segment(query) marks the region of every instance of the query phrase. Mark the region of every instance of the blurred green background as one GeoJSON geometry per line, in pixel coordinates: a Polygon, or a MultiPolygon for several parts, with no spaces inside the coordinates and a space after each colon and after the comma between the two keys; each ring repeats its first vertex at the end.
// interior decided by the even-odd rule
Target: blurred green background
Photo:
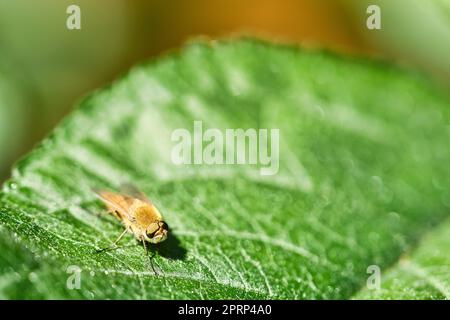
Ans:
{"type": "Polygon", "coordinates": [[[112,80],[138,62],[175,50],[191,39],[205,36],[211,39],[243,35],[252,35],[281,42],[292,42],[311,47],[326,48],[346,54],[383,57],[399,63],[407,64],[426,72],[445,88],[450,88],[450,0],[283,0],[277,1],[257,0],[174,0],[170,1],[152,0],[83,0],[79,1],[53,0],[0,0],[0,181],[8,177],[11,164],[51,130],[83,95],[112,80]],[[380,5],[382,12],[382,30],[370,30],[366,28],[367,8],[370,3],[380,5]],[[66,25],[66,9],[71,3],[81,7],[81,30],[67,30],[66,25]]]}

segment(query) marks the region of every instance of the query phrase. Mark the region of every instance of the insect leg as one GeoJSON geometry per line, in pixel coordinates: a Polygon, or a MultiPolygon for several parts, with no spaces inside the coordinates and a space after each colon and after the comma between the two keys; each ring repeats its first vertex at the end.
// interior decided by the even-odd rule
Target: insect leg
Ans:
{"type": "MultiPolygon", "coordinates": [[[[158,251],[160,244],[161,243],[156,243],[155,246],[155,251],[153,251],[153,256],[151,257],[154,257],[158,251]]],[[[163,276],[164,276],[164,272],[163,269],[160,269],[163,276]]]]}
{"type": "Polygon", "coordinates": [[[125,229],[114,242],[107,247],[97,250],[95,251],[98,253],[113,249],[114,248],[116,247],[117,243],[121,240],[128,230],[128,228],[125,228],[125,229]]]}
{"type": "Polygon", "coordinates": [[[146,254],[149,258],[150,264],[152,269],[155,274],[155,275],[159,275],[155,268],[154,269],[153,259],[155,255],[155,254],[153,251],[151,256],[149,255],[149,251],[146,243],[145,240],[142,240],[143,245],[146,252],[146,254]]]}

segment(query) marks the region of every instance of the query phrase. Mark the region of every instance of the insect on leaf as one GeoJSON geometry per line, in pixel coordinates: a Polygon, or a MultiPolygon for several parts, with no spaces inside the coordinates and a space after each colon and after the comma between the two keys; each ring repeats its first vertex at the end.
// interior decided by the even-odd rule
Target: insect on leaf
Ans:
{"type": "MultiPolygon", "coordinates": [[[[324,52],[315,52],[252,40],[236,40],[204,44],[192,44],[177,54],[135,67],[127,75],[83,100],[75,111],[57,126],[54,132],[14,167],[12,179],[4,185],[0,203],[0,222],[3,227],[0,239],[0,291],[3,297],[122,298],[128,299],[167,298],[207,299],[232,298],[348,299],[354,297],[370,297],[364,293],[368,266],[375,265],[380,268],[382,278],[395,271],[407,252],[414,260],[427,255],[427,273],[439,269],[443,273],[437,278],[423,277],[428,285],[413,286],[413,279],[399,276],[405,283],[411,281],[410,291],[389,291],[389,298],[448,297],[448,270],[440,256],[449,254],[445,236],[429,242],[421,236],[449,231],[448,224],[442,225],[443,231],[435,230],[448,216],[450,177],[449,98],[421,76],[381,62],[344,57],[324,52]],[[192,132],[194,121],[201,121],[205,129],[280,129],[279,171],[274,175],[260,175],[258,164],[228,165],[177,165],[170,160],[174,144],[170,135],[180,127],[192,132]],[[117,191],[122,181],[134,183],[146,194],[160,211],[171,228],[169,237],[156,248],[154,263],[165,276],[154,276],[139,242],[130,235],[125,236],[119,249],[99,254],[92,252],[111,243],[123,229],[115,217],[105,215],[104,207],[91,190],[91,185],[117,191]],[[80,288],[74,289],[66,282],[75,283],[78,270],[81,277],[80,288]],[[11,266],[23,268],[13,274],[11,266]]],[[[395,289],[390,283],[386,289],[395,289]]]]}

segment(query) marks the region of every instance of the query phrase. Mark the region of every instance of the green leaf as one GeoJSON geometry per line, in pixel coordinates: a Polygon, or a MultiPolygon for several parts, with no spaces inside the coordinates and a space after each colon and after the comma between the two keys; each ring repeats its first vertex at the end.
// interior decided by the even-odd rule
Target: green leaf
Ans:
{"type": "Polygon", "coordinates": [[[450,299],[450,220],[448,219],[438,229],[425,236],[418,246],[413,252],[402,257],[396,265],[382,276],[381,287],[377,290],[371,290],[365,289],[356,295],[355,298],[364,299],[450,299]]]}
{"type": "Polygon", "coordinates": [[[1,263],[0,289],[4,297],[161,298],[351,298],[366,284],[368,265],[378,265],[383,271],[392,266],[428,232],[448,216],[450,176],[449,123],[449,99],[420,76],[387,64],[247,40],[188,45],[182,52],[136,68],[120,80],[90,96],[37,147],[14,167],[13,178],[5,185],[0,202],[0,221],[6,230],[2,232],[1,263]],[[195,120],[202,120],[204,128],[230,129],[243,128],[280,129],[279,171],[275,176],[261,176],[258,165],[175,165],[171,160],[171,133],[178,128],[192,129],[195,120]],[[161,274],[155,275],[141,245],[129,235],[125,238],[120,249],[97,255],[95,250],[106,246],[122,232],[120,222],[105,214],[105,209],[90,190],[94,187],[117,189],[123,182],[131,182],[145,192],[161,211],[171,228],[171,233],[152,261],[161,274]],[[73,275],[68,266],[78,266],[80,270],[80,289],[71,289],[66,286],[73,275]],[[11,265],[30,268],[10,277],[11,265]],[[15,280],[27,289],[15,292],[15,280]]]}

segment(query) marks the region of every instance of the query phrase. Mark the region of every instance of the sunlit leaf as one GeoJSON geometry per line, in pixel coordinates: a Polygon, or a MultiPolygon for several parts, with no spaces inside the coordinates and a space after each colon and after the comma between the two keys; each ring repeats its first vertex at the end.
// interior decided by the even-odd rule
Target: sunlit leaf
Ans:
{"type": "Polygon", "coordinates": [[[6,297],[163,298],[351,298],[366,284],[368,266],[377,265],[384,271],[397,264],[401,256],[449,215],[450,197],[449,99],[421,76],[386,64],[246,40],[190,45],[181,52],[135,68],[121,79],[87,98],[38,146],[15,166],[12,179],[5,185],[0,202],[0,221],[2,225],[0,292],[6,297]],[[178,128],[192,130],[195,120],[202,121],[204,128],[280,129],[279,171],[276,175],[260,176],[260,165],[175,165],[171,159],[171,133],[178,128]],[[99,254],[95,250],[109,245],[123,230],[119,222],[105,213],[105,209],[92,192],[92,188],[118,189],[124,182],[134,184],[146,193],[163,214],[171,229],[171,235],[157,250],[154,262],[158,275],[153,272],[142,246],[130,235],[123,240],[119,249],[99,254]],[[72,265],[80,268],[80,289],[68,287],[68,278],[74,275],[72,265]],[[23,290],[14,290],[15,283],[25,286],[23,290]]]}

